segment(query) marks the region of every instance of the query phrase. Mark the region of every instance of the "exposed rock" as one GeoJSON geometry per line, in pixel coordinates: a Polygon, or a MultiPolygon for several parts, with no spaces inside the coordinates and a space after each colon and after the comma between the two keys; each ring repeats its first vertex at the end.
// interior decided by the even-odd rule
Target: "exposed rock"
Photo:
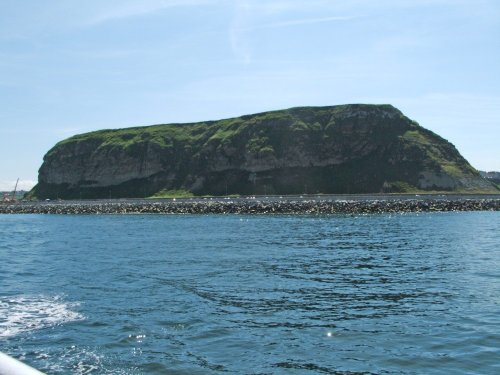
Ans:
{"type": "Polygon", "coordinates": [[[0,214],[139,214],[278,214],[366,214],[389,213],[424,212],[470,211],[500,211],[500,199],[493,196],[475,197],[458,196],[418,197],[382,197],[361,199],[352,195],[349,199],[321,198],[314,197],[283,199],[279,198],[263,199],[246,198],[230,199],[220,199],[142,200],[127,200],[32,202],[22,202],[14,204],[0,204],[0,214]]]}
{"type": "Polygon", "coordinates": [[[483,171],[479,171],[482,177],[486,179],[491,182],[496,183],[494,184],[500,185],[500,172],[493,171],[487,172],[483,171]]]}
{"type": "Polygon", "coordinates": [[[382,192],[411,192],[421,190],[453,191],[457,192],[474,191],[494,192],[499,189],[479,175],[450,143],[404,116],[400,111],[389,105],[366,105],[358,104],[327,107],[305,107],[264,113],[217,121],[189,124],[175,124],[100,131],[75,136],[60,142],[45,155],[44,162],[39,171],[39,182],[32,192],[39,198],[71,198],[146,197],[164,190],[183,190],[198,194],[224,195],[233,194],[367,193],[382,192]]]}

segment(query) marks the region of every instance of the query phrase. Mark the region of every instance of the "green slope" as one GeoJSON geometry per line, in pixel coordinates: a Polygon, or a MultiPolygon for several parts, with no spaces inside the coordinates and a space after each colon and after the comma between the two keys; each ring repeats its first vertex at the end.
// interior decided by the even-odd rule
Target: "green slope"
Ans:
{"type": "Polygon", "coordinates": [[[389,105],[353,104],[327,107],[303,107],[263,113],[216,121],[186,124],[171,124],[98,131],[74,136],[60,142],[45,155],[39,174],[39,182],[32,192],[40,198],[140,197],[175,191],[198,195],[257,194],[413,192],[422,191],[489,192],[498,190],[480,176],[450,143],[406,117],[397,109],[389,105]]]}

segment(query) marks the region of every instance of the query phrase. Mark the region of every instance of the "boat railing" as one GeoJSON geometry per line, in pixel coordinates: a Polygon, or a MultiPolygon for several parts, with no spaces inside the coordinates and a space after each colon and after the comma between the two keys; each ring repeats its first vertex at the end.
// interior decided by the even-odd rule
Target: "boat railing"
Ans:
{"type": "Polygon", "coordinates": [[[25,364],[18,360],[11,357],[4,353],[0,352],[0,375],[44,375],[43,373],[25,364]]]}

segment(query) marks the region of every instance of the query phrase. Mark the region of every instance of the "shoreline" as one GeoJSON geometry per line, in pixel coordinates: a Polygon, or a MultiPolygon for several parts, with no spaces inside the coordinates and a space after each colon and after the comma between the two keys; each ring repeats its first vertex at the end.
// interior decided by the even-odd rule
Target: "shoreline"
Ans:
{"type": "Polygon", "coordinates": [[[356,214],[379,213],[432,212],[477,211],[500,211],[500,196],[475,196],[457,195],[453,196],[443,195],[421,196],[410,195],[406,196],[367,196],[357,195],[354,196],[262,197],[230,198],[195,198],[173,199],[126,199],[106,200],[52,201],[22,202],[0,204],[0,214],[356,214]]]}

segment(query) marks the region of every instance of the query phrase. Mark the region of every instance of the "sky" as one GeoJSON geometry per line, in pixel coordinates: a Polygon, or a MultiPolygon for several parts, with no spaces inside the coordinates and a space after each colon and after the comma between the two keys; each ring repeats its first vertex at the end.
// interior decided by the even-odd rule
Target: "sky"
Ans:
{"type": "Polygon", "coordinates": [[[476,169],[500,171],[500,0],[131,0],[0,0],[0,190],[13,190],[16,179],[20,177],[20,188],[27,189],[34,185],[45,153],[59,141],[75,134],[101,129],[176,122],[212,120],[298,106],[319,106],[352,103],[389,103],[402,110],[404,114],[450,141],[476,169]]]}

